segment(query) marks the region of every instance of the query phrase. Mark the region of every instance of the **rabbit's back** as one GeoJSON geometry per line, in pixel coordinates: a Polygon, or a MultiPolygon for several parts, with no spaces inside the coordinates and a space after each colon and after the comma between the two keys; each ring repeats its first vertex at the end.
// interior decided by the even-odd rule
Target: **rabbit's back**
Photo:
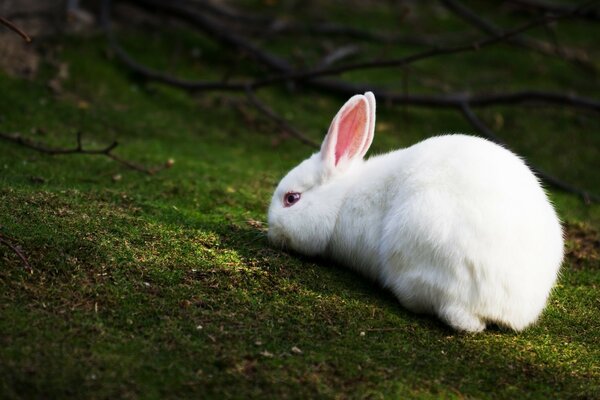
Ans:
{"type": "Polygon", "coordinates": [[[507,150],[483,139],[461,135],[448,135],[429,139],[404,150],[367,160],[373,173],[392,171],[385,179],[388,203],[382,225],[379,253],[380,280],[395,292],[403,304],[414,311],[435,313],[457,328],[467,330],[480,330],[488,320],[520,330],[535,321],[543,309],[561,263],[563,254],[562,231],[557,217],[538,181],[521,159],[507,150]]]}

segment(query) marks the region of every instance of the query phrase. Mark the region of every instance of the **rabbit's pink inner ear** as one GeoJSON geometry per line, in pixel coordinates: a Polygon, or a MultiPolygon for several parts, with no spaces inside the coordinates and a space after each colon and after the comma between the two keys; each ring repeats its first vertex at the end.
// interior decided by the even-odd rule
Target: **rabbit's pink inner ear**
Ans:
{"type": "Polygon", "coordinates": [[[363,144],[368,126],[368,106],[365,99],[360,99],[341,115],[339,123],[337,139],[335,149],[335,163],[336,167],[342,157],[346,155],[349,160],[361,152],[363,144]]]}

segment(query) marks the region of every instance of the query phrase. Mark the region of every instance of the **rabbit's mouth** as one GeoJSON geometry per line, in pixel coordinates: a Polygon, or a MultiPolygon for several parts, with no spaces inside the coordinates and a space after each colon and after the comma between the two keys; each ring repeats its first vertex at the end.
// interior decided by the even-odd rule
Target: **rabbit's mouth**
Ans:
{"type": "Polygon", "coordinates": [[[290,248],[290,240],[285,234],[282,230],[276,227],[270,227],[268,231],[268,238],[272,246],[284,249],[290,248]]]}

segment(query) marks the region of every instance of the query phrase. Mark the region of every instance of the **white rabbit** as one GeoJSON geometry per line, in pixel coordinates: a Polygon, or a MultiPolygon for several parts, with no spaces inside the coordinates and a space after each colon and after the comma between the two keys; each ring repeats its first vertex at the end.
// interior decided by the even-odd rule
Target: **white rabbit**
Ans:
{"type": "Polygon", "coordinates": [[[561,226],[556,214],[538,180],[521,159],[506,149],[484,139],[459,134],[434,137],[407,148],[362,160],[373,140],[375,119],[375,98],[371,92],[351,97],[334,118],[320,150],[288,173],[276,188],[269,210],[269,238],[272,243],[308,255],[324,255],[363,273],[390,289],[405,307],[415,312],[433,313],[458,331],[481,332],[490,322],[519,331],[535,322],[544,308],[563,258],[563,239],[561,226]]]}

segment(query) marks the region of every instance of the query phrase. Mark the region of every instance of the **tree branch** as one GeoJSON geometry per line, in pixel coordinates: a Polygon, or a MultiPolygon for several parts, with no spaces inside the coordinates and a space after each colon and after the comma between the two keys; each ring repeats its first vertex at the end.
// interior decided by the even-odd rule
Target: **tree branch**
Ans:
{"type": "Polygon", "coordinates": [[[32,40],[29,35],[28,35],[22,30],[14,24],[8,20],[0,16],[0,23],[4,25],[22,37],[26,42],[30,43],[32,40]]]}
{"type": "Polygon", "coordinates": [[[529,103],[538,103],[558,105],[591,110],[591,111],[600,112],[600,101],[585,97],[572,94],[532,90],[501,93],[485,93],[479,94],[457,93],[442,95],[409,95],[376,91],[379,97],[384,99],[393,103],[417,106],[434,107],[460,107],[463,102],[466,102],[473,107],[484,107],[496,105],[509,105],[529,103]]]}
{"type": "Polygon", "coordinates": [[[284,130],[296,138],[301,142],[311,147],[315,148],[319,148],[319,144],[315,141],[308,137],[298,130],[292,126],[283,118],[277,114],[269,107],[257,98],[254,92],[250,88],[246,88],[246,94],[248,99],[253,106],[263,114],[275,122],[284,130]]]}
{"type": "MultiPolygon", "coordinates": [[[[567,12],[576,8],[571,5],[552,2],[541,0],[504,0],[509,3],[540,10],[544,12],[551,12],[558,13],[567,12]]],[[[591,20],[600,20],[600,10],[596,9],[590,9],[588,10],[582,10],[578,11],[575,15],[579,17],[591,20]]]]}
{"type": "MultiPolygon", "coordinates": [[[[535,174],[549,185],[566,192],[579,195],[587,205],[593,202],[600,202],[600,196],[596,195],[575,187],[551,175],[528,162],[527,161],[528,166],[535,172],[535,174]]],[[[463,115],[466,119],[480,134],[494,142],[508,147],[505,142],[500,139],[473,111],[467,102],[462,102],[460,109],[463,115]]]]}
{"type": "MultiPolygon", "coordinates": [[[[531,90],[511,93],[487,94],[466,94],[458,93],[442,95],[410,95],[395,93],[364,84],[355,84],[337,80],[313,79],[321,76],[338,74],[348,71],[361,69],[403,66],[432,57],[468,51],[474,51],[499,42],[532,28],[560,18],[566,18],[575,11],[570,10],[568,14],[541,17],[510,31],[474,42],[446,48],[433,49],[399,59],[357,63],[334,67],[319,68],[306,71],[293,71],[287,62],[281,59],[275,64],[268,64],[278,71],[285,67],[283,74],[246,82],[224,82],[185,80],[149,68],[135,61],[117,42],[110,25],[110,1],[105,0],[103,4],[103,24],[112,48],[119,59],[132,70],[144,78],[193,92],[213,90],[226,91],[238,91],[255,90],[292,81],[303,81],[312,86],[342,95],[350,95],[371,90],[381,99],[393,103],[425,107],[437,107],[458,108],[462,102],[466,101],[472,106],[482,107],[497,104],[515,104],[527,102],[540,102],[589,109],[600,112],[600,101],[575,95],[531,90]]],[[[177,15],[185,14],[185,10],[179,5],[156,4],[154,0],[130,0],[137,4],[150,2],[165,11],[177,9],[177,15]]],[[[260,49],[260,54],[267,60],[276,59],[269,53],[260,49]]],[[[240,39],[235,37],[227,40],[227,43],[240,43],[240,39]]],[[[244,46],[245,50],[252,51],[257,47],[244,46]]],[[[235,36],[230,32],[226,32],[222,35],[235,36]]]]}
{"type": "Polygon", "coordinates": [[[125,51],[118,43],[113,33],[109,30],[107,34],[111,47],[115,54],[121,62],[135,73],[145,79],[161,83],[181,89],[193,92],[218,90],[223,91],[242,91],[246,89],[247,84],[243,83],[235,83],[211,81],[189,80],[179,78],[148,67],[138,62],[125,51]]]}
{"type": "MultiPolygon", "coordinates": [[[[564,48],[557,48],[551,44],[543,41],[526,36],[518,35],[512,35],[506,39],[509,43],[533,50],[545,55],[557,56],[583,67],[596,73],[597,67],[578,52],[571,49],[564,48]]],[[[481,31],[491,35],[500,35],[503,30],[491,22],[483,18],[459,1],[455,0],[441,0],[445,7],[458,16],[481,31]]],[[[577,7],[569,8],[558,14],[553,14],[556,16],[560,15],[567,16],[576,16],[596,1],[590,1],[577,7]]],[[[549,13],[547,17],[552,16],[549,13]]]]}
{"type": "Polygon", "coordinates": [[[13,244],[10,240],[0,233],[0,244],[3,244],[12,250],[21,260],[25,269],[30,273],[33,273],[33,269],[30,264],[27,258],[18,246],[13,244]]]}
{"type": "Polygon", "coordinates": [[[77,132],[77,145],[73,148],[63,148],[49,147],[43,144],[32,141],[17,134],[9,134],[0,132],[0,138],[39,152],[50,155],[82,154],[91,155],[100,155],[105,156],[133,170],[150,175],[153,175],[164,169],[169,168],[174,164],[171,159],[161,166],[151,167],[147,167],[134,163],[114,154],[113,150],[118,146],[118,142],[115,141],[103,148],[97,149],[84,149],[82,145],[82,132],[77,132]]]}
{"type": "Polygon", "coordinates": [[[304,71],[296,71],[258,81],[253,84],[255,88],[283,81],[296,80],[306,80],[326,76],[337,75],[347,72],[357,70],[362,70],[404,66],[435,57],[475,51],[510,39],[516,37],[520,34],[533,28],[545,25],[550,22],[570,17],[576,11],[572,10],[568,12],[558,15],[547,15],[536,19],[522,25],[512,30],[504,32],[499,31],[491,32],[489,37],[484,38],[471,42],[448,47],[437,47],[404,57],[393,59],[361,62],[334,67],[320,68],[304,71]]]}

